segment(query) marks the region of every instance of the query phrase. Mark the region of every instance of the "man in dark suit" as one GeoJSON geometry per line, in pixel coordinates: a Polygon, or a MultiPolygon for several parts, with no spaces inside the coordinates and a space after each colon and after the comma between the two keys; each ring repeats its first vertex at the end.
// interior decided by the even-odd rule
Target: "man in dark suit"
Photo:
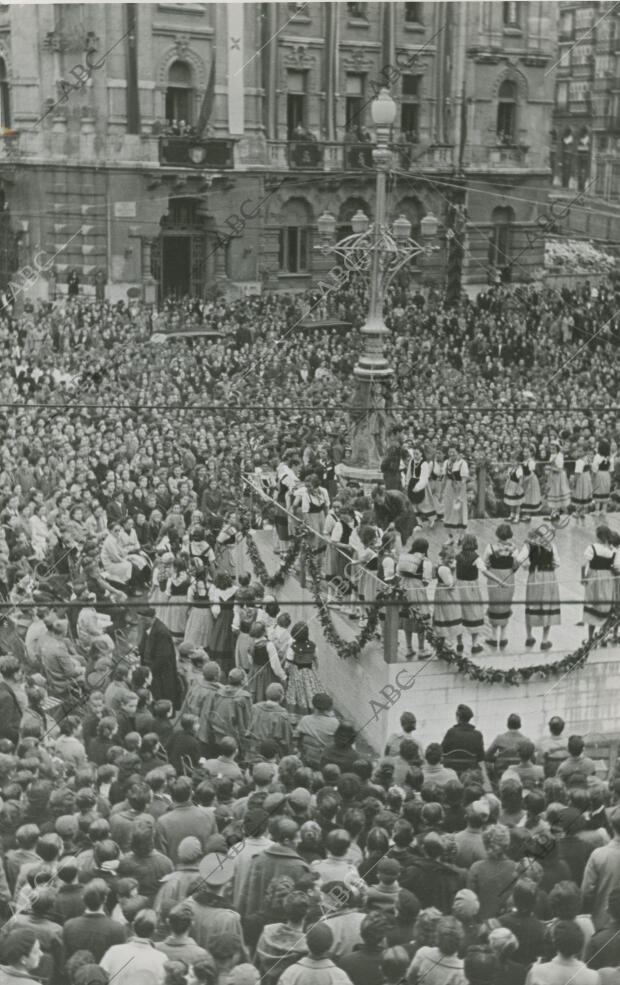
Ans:
{"type": "Polygon", "coordinates": [[[156,616],[155,610],[151,607],[144,607],[137,610],[143,625],[143,630],[138,647],[142,664],[150,668],[152,675],[151,690],[154,700],[167,699],[172,701],[174,708],[178,710],[181,705],[181,687],[177,667],[176,656],[173,638],[169,630],[156,616]]]}
{"type": "Polygon", "coordinates": [[[22,710],[14,689],[19,686],[23,677],[22,668],[18,660],[11,656],[2,656],[0,660],[0,673],[2,677],[0,681],[0,737],[8,739],[16,745],[18,741],[20,723],[22,715],[22,710]]]}

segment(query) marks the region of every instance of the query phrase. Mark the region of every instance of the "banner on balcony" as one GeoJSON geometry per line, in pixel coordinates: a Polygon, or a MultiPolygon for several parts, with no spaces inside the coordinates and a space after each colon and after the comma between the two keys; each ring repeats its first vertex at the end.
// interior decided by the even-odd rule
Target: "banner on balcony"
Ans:
{"type": "Polygon", "coordinates": [[[229,131],[231,135],[242,135],[244,131],[244,70],[246,66],[246,61],[244,53],[244,3],[231,3],[225,5],[228,21],[228,115],[229,131]]]}

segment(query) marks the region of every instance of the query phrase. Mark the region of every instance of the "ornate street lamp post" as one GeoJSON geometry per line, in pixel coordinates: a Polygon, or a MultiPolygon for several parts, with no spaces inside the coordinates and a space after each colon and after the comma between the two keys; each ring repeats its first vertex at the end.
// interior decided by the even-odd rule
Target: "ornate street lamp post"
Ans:
{"type": "Polygon", "coordinates": [[[357,391],[351,415],[351,457],[341,469],[343,477],[369,484],[381,479],[380,462],[386,450],[389,421],[380,385],[392,377],[393,371],[383,352],[389,332],[383,317],[384,299],[388,286],[399,271],[420,254],[428,255],[437,247],[430,244],[438,230],[438,220],[431,212],[421,220],[421,235],[426,242],[422,245],[411,239],[411,223],[402,214],[389,229],[387,214],[387,177],[392,161],[392,153],[388,145],[390,130],[396,116],[397,108],[387,89],[383,89],[370,106],[377,137],[377,145],[373,148],[372,156],[376,171],[376,216],[373,224],[362,211],[358,211],[351,220],[353,234],[333,244],[336,225],[335,217],[326,211],[319,218],[317,224],[322,254],[338,256],[345,271],[366,276],[369,281],[369,300],[367,317],[362,329],[363,347],[354,371],[357,382],[357,391]]]}

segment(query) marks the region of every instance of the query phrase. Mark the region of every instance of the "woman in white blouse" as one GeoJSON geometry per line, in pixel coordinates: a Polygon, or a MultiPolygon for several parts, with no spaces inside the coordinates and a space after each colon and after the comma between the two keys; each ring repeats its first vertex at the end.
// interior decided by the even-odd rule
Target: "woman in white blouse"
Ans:
{"type": "Polygon", "coordinates": [[[615,575],[620,574],[620,558],[614,546],[611,545],[609,536],[611,532],[607,526],[601,525],[596,528],[596,541],[587,547],[584,554],[584,564],[582,568],[582,577],[585,589],[583,621],[587,624],[589,639],[593,637],[595,631],[603,625],[611,613],[615,597],[615,575]]]}
{"type": "Polygon", "coordinates": [[[562,511],[566,512],[570,504],[570,489],[567,476],[564,467],[564,457],[559,442],[554,440],[550,442],[550,457],[547,465],[548,475],[547,501],[553,519],[558,517],[562,511]]]}

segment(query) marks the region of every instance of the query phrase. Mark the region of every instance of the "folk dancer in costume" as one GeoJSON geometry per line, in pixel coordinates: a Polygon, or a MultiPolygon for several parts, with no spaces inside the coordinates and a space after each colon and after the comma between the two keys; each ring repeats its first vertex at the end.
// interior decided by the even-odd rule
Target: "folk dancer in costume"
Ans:
{"type": "MultiPolygon", "coordinates": [[[[169,606],[170,612],[167,622],[167,626],[176,643],[183,641],[187,616],[187,605],[183,604],[187,602],[191,580],[188,573],[186,562],[181,558],[176,558],[173,562],[171,575],[168,580],[166,587],[166,594],[169,601],[174,604],[169,606]]],[[[203,641],[200,645],[205,645],[203,641]]]]}
{"type": "Polygon", "coordinates": [[[216,538],[215,547],[215,567],[217,572],[225,574],[234,580],[241,570],[243,564],[242,557],[242,549],[243,541],[236,511],[228,511],[225,515],[224,523],[216,538]]]}
{"type": "Polygon", "coordinates": [[[608,505],[611,488],[611,478],[612,464],[610,450],[610,443],[605,439],[601,439],[598,443],[597,452],[593,459],[592,466],[592,477],[593,497],[597,513],[602,513],[606,511],[608,505]]]}
{"type": "Polygon", "coordinates": [[[444,517],[443,502],[443,491],[445,480],[445,460],[437,458],[437,451],[432,456],[432,465],[430,482],[431,492],[436,503],[437,519],[441,521],[444,517]]]}
{"type": "Polygon", "coordinates": [[[457,652],[463,652],[464,648],[462,640],[462,616],[459,598],[459,591],[456,581],[456,551],[454,543],[451,539],[442,545],[440,552],[436,575],[437,582],[434,596],[433,619],[433,628],[436,635],[448,644],[456,643],[457,652]]]}
{"type": "Polygon", "coordinates": [[[564,456],[558,441],[550,441],[550,456],[547,466],[548,479],[547,500],[552,519],[557,519],[562,512],[567,512],[570,502],[570,489],[566,472],[564,466],[564,456]]]}
{"type": "Polygon", "coordinates": [[[559,589],[556,571],[559,566],[559,559],[555,545],[539,530],[532,530],[526,542],[517,554],[516,560],[518,565],[529,562],[529,569],[526,590],[526,609],[525,613],[526,629],[526,647],[534,646],[536,641],[533,635],[533,629],[539,627],[543,629],[541,646],[542,650],[550,649],[552,645],[549,636],[551,626],[560,624],[561,620],[559,589]]]}
{"type": "Polygon", "coordinates": [[[585,522],[585,517],[593,502],[592,467],[592,460],[587,452],[584,442],[579,442],[572,486],[572,502],[575,509],[575,517],[577,521],[585,522]]]}
{"type": "Polygon", "coordinates": [[[495,636],[486,640],[488,646],[504,648],[507,646],[506,628],[512,615],[512,603],[515,584],[514,580],[516,549],[513,539],[513,532],[508,523],[499,524],[496,533],[496,541],[487,546],[483,555],[483,561],[489,571],[493,571],[499,579],[499,583],[490,582],[488,586],[489,603],[487,615],[495,636]]]}
{"type": "Polygon", "coordinates": [[[300,717],[313,713],[313,697],[325,691],[316,672],[317,662],[316,645],[309,638],[308,624],[304,622],[296,622],[291,629],[291,641],[286,657],[288,672],[288,680],[286,688],[285,703],[288,712],[300,717]]]}
{"type": "Polygon", "coordinates": [[[487,567],[478,553],[478,543],[476,537],[472,535],[466,535],[461,539],[460,550],[456,557],[456,576],[462,616],[463,627],[468,630],[472,640],[471,653],[476,654],[482,652],[483,648],[477,641],[484,624],[484,606],[479,581],[479,575],[483,574],[489,580],[501,585],[501,579],[494,575],[487,567]]]}
{"type": "Polygon", "coordinates": [[[381,583],[377,575],[378,567],[378,555],[379,537],[377,527],[366,525],[360,527],[353,541],[355,555],[351,562],[352,580],[355,580],[358,598],[362,606],[361,615],[359,610],[350,612],[351,618],[360,618],[360,627],[366,626],[368,615],[363,609],[364,603],[374,603],[381,583]]]}
{"type": "Polygon", "coordinates": [[[596,528],[596,541],[587,547],[584,554],[585,563],[582,568],[582,578],[585,589],[583,621],[588,625],[588,638],[591,640],[596,630],[601,628],[611,613],[615,599],[617,577],[620,572],[620,558],[616,549],[610,542],[610,529],[603,524],[596,528]]]}
{"type": "Polygon", "coordinates": [[[523,500],[521,510],[523,518],[526,523],[530,521],[532,517],[538,515],[542,510],[540,485],[536,469],[536,451],[535,447],[529,447],[525,459],[521,464],[523,475],[523,500]]]}
{"type": "Polygon", "coordinates": [[[460,455],[456,447],[452,446],[448,452],[448,457],[445,463],[445,474],[443,496],[444,525],[448,530],[463,531],[467,528],[468,519],[467,481],[469,477],[468,465],[460,455]]]}
{"type": "Polygon", "coordinates": [[[292,503],[293,493],[299,482],[298,477],[293,468],[299,464],[298,456],[291,452],[285,453],[276,471],[276,503],[282,508],[277,510],[274,519],[275,539],[274,554],[284,553],[288,548],[290,539],[289,524],[289,516],[284,510],[290,511],[292,503]]]}
{"type": "Polygon", "coordinates": [[[433,568],[428,556],[429,542],[424,538],[415,536],[398,558],[396,573],[400,579],[409,604],[402,610],[401,627],[404,631],[407,650],[406,659],[411,660],[415,655],[412,644],[412,634],[416,633],[418,640],[418,659],[424,660],[430,657],[431,653],[425,646],[426,627],[430,624],[431,612],[427,590],[429,584],[433,576],[433,568]]]}
{"type": "MultiPolygon", "coordinates": [[[[612,611],[616,617],[620,617],[620,534],[613,530],[609,529],[608,534],[609,545],[613,548],[615,553],[612,568],[614,575],[614,590],[612,611]]],[[[620,622],[614,626],[612,643],[616,644],[619,642],[620,634],[620,622]]]]}
{"type": "MultiPolygon", "coordinates": [[[[327,491],[324,487],[319,486],[318,477],[315,472],[310,472],[306,477],[304,482],[295,493],[292,506],[293,512],[300,517],[309,528],[322,536],[329,505],[329,497],[327,491]]],[[[316,554],[320,554],[321,560],[324,552],[324,542],[318,538],[312,538],[309,546],[316,554]]]]}
{"type": "Polygon", "coordinates": [[[204,577],[198,575],[191,583],[187,591],[188,611],[184,634],[184,643],[204,648],[207,642],[207,637],[211,622],[209,613],[210,603],[208,588],[204,577]]]}
{"type": "Polygon", "coordinates": [[[275,646],[282,666],[286,667],[285,661],[287,658],[288,652],[293,641],[290,628],[292,623],[292,619],[290,613],[286,612],[281,612],[277,617],[275,626],[268,632],[268,637],[275,646]]]}
{"type": "Polygon", "coordinates": [[[335,602],[337,608],[340,601],[347,598],[352,601],[353,587],[351,576],[351,562],[355,554],[354,541],[354,535],[359,525],[360,520],[359,515],[349,508],[341,507],[339,511],[339,516],[330,533],[330,543],[326,556],[326,572],[328,579],[328,601],[335,602]]]}
{"type": "Polygon", "coordinates": [[[433,463],[423,459],[422,454],[419,450],[415,449],[408,463],[405,487],[409,498],[417,514],[420,523],[428,523],[432,529],[436,521],[437,512],[436,505],[431,489],[430,482],[431,472],[433,463]]]}
{"type": "Polygon", "coordinates": [[[255,622],[250,632],[253,641],[250,648],[251,670],[248,685],[254,703],[265,700],[267,688],[273,683],[280,683],[286,685],[287,677],[284,669],[279,659],[275,645],[267,637],[265,626],[260,622],[255,622]]]}
{"type": "Polygon", "coordinates": [[[149,597],[149,605],[155,609],[156,617],[170,629],[168,621],[172,608],[166,605],[168,599],[168,595],[166,590],[169,579],[172,573],[172,567],[174,560],[174,555],[170,552],[164,552],[155,562],[153,570],[152,585],[149,597]]]}
{"type": "Polygon", "coordinates": [[[250,634],[251,627],[256,619],[257,612],[254,593],[250,586],[239,588],[236,594],[233,618],[233,632],[236,632],[235,653],[235,665],[248,673],[251,665],[249,652],[252,640],[250,634]]]}
{"type": "Polygon", "coordinates": [[[522,466],[520,462],[521,454],[520,452],[515,455],[515,460],[510,467],[504,487],[503,496],[504,504],[510,511],[509,522],[518,523],[524,497],[524,488],[523,481],[524,475],[522,466]]]}

